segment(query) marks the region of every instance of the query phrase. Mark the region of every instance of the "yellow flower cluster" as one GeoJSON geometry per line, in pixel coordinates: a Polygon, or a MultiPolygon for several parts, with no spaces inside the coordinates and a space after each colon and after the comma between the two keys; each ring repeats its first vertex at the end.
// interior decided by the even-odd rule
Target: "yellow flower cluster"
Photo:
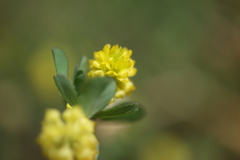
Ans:
{"type": "Polygon", "coordinates": [[[62,114],[58,110],[54,109],[50,109],[46,111],[45,117],[42,126],[42,131],[38,137],[37,142],[42,146],[43,152],[49,160],[94,160],[98,152],[97,148],[98,142],[93,132],[94,132],[95,123],[87,118],[80,107],[73,107],[67,106],[67,108],[62,114]]]}
{"type": "Polygon", "coordinates": [[[135,87],[133,83],[129,79],[129,77],[131,77],[135,75],[138,69],[134,68],[135,62],[135,61],[130,58],[132,54],[132,51],[125,48],[120,47],[117,45],[112,46],[112,47],[108,44],[103,47],[103,50],[94,53],[94,60],[89,60],[90,66],[90,71],[88,74],[89,77],[99,77],[108,76],[113,77],[116,81],[117,86],[117,90],[115,96],[115,98],[122,98],[126,95],[131,94],[131,91],[135,90],[135,87]]]}

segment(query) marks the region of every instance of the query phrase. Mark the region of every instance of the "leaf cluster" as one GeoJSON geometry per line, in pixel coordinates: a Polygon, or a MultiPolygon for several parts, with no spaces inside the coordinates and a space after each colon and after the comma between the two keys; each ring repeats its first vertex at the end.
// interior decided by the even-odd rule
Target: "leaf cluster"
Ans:
{"type": "Polygon", "coordinates": [[[88,60],[86,56],[82,56],[79,63],[75,67],[72,80],[68,79],[69,65],[68,59],[64,51],[58,48],[53,48],[52,51],[54,59],[56,71],[56,76],[53,77],[56,85],[60,93],[66,102],[72,106],[76,106],[77,105],[82,107],[85,113],[88,118],[106,120],[136,120],[141,118],[143,114],[142,109],[138,103],[126,103],[115,106],[109,109],[103,110],[109,103],[112,98],[113,98],[116,91],[116,84],[113,78],[109,77],[96,78],[92,79],[87,78],[88,66],[88,60]]]}

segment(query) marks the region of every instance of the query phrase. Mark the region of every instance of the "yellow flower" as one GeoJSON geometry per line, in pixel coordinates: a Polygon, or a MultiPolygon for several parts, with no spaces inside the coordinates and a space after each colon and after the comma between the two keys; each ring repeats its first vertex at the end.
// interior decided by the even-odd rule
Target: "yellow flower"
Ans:
{"type": "Polygon", "coordinates": [[[132,51],[125,48],[120,47],[117,45],[112,46],[112,47],[108,44],[103,47],[103,50],[94,53],[94,60],[89,60],[90,66],[90,71],[88,74],[89,77],[102,77],[106,76],[113,77],[116,81],[117,86],[117,90],[115,96],[115,98],[122,98],[126,95],[132,94],[131,93],[131,91],[135,90],[135,87],[133,83],[129,79],[129,77],[131,77],[135,75],[138,69],[134,68],[135,62],[135,61],[130,58],[132,54],[132,51]]]}
{"type": "Polygon", "coordinates": [[[49,109],[46,111],[44,120],[42,123],[42,131],[38,137],[37,142],[41,145],[44,155],[50,160],[94,160],[96,155],[98,152],[97,148],[98,142],[94,134],[95,123],[87,118],[80,107],[73,107],[67,106],[67,108],[62,114],[58,110],[54,109],[49,109]]]}

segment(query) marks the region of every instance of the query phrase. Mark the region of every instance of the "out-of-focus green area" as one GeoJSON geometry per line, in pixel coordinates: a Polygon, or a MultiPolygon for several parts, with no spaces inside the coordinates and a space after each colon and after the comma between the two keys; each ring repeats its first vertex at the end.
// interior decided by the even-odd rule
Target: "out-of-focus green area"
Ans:
{"type": "Polygon", "coordinates": [[[43,160],[40,149],[36,144],[35,140],[40,131],[40,125],[46,108],[53,108],[64,109],[64,104],[55,86],[52,78],[55,73],[51,48],[60,47],[68,54],[71,65],[71,71],[83,53],[91,58],[94,51],[101,50],[106,43],[121,45],[133,50],[133,58],[139,71],[133,79],[137,89],[130,98],[139,102],[145,106],[146,116],[142,121],[131,123],[99,122],[97,129],[97,133],[100,143],[100,160],[240,160],[240,2],[236,0],[202,0],[194,1],[190,0],[128,1],[95,0],[85,1],[36,1],[24,0],[20,1],[2,0],[0,4],[0,98],[1,102],[0,115],[0,160],[15,160],[19,159],[30,160],[43,160]]]}

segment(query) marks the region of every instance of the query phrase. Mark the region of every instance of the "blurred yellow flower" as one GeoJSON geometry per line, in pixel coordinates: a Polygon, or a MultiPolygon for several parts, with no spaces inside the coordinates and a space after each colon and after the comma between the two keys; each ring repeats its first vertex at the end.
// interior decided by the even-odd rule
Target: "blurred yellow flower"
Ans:
{"type": "Polygon", "coordinates": [[[135,61],[130,58],[132,54],[132,50],[129,50],[126,48],[119,47],[118,45],[111,46],[108,44],[103,47],[103,50],[94,53],[94,60],[89,60],[90,66],[90,70],[88,74],[89,77],[101,77],[106,76],[113,77],[116,81],[117,86],[117,90],[115,96],[115,98],[122,98],[126,95],[131,94],[131,91],[135,90],[135,87],[133,83],[129,79],[129,77],[131,77],[135,75],[138,69],[134,68],[135,62],[135,61]]]}
{"type": "Polygon", "coordinates": [[[42,123],[42,131],[38,137],[37,141],[41,146],[43,150],[44,155],[51,160],[94,160],[96,155],[98,152],[97,148],[98,142],[93,132],[94,132],[95,123],[87,118],[84,114],[81,108],[76,106],[72,108],[67,105],[67,109],[62,114],[58,110],[54,109],[48,109],[45,114],[44,120],[42,123]]]}

